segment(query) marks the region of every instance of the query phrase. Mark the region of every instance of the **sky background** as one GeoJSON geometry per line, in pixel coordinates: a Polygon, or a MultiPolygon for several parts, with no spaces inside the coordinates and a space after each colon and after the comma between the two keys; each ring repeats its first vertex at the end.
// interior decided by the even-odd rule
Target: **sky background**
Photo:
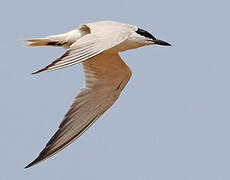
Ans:
{"type": "Polygon", "coordinates": [[[116,0],[86,1],[69,0],[63,1],[48,1],[44,0],[34,1],[25,0],[15,1],[0,1],[0,13],[1,29],[0,44],[1,54],[0,77],[0,113],[1,117],[0,136],[0,160],[0,180],[11,180],[15,179],[32,180],[50,179],[61,180],[65,179],[88,180],[154,180],[230,180],[230,94],[230,47],[229,1],[225,0],[214,1],[200,0],[187,1],[183,0],[167,0],[155,1],[151,0],[133,1],[116,0]],[[23,42],[17,41],[21,39],[39,37],[66,32],[77,27],[81,24],[101,20],[113,20],[136,25],[150,32],[155,36],[172,44],[172,47],[150,46],[128,51],[121,53],[122,57],[134,74],[118,100],[94,125],[76,141],[58,154],[34,167],[27,169],[23,168],[36,157],[57,129],[78,91],[84,84],[83,70],[80,64],[62,70],[35,75],[31,75],[32,72],[45,66],[63,54],[64,50],[59,48],[23,48],[23,42]]]}

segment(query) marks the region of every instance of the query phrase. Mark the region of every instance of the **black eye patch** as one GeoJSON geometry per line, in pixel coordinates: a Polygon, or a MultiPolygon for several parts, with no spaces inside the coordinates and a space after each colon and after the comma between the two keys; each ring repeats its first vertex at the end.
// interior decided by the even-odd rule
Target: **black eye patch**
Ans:
{"type": "Polygon", "coordinates": [[[139,34],[140,34],[140,35],[151,39],[156,40],[156,39],[153,35],[146,31],[142,29],[138,28],[139,29],[135,32],[139,34]]]}

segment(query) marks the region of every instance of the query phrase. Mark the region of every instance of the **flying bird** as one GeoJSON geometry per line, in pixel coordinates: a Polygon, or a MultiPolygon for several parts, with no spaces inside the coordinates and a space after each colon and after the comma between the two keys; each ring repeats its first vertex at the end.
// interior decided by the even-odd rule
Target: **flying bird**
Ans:
{"type": "Polygon", "coordinates": [[[38,46],[52,46],[63,47],[67,50],[63,55],[44,68],[32,73],[33,74],[55,70],[79,63],[82,63],[85,76],[85,87],[80,89],[71,106],[60,125],[59,128],[49,141],[36,159],[25,167],[26,168],[30,167],[52,156],[60,151],[70,144],[85,132],[107,109],[111,107],[118,98],[121,92],[131,77],[131,71],[119,55],[119,52],[148,45],[156,45],[171,46],[169,43],[155,38],[152,34],[136,26],[112,21],[101,21],[82,25],[76,29],[63,34],[54,35],[36,39],[27,39],[28,44],[25,45],[29,47],[38,46]]]}

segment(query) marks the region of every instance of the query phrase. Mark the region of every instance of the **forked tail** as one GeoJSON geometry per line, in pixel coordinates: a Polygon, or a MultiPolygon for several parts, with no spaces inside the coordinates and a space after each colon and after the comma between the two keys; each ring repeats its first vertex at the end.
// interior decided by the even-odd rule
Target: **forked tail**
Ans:
{"type": "Polygon", "coordinates": [[[67,46],[67,42],[55,40],[53,39],[44,38],[40,38],[38,39],[25,39],[24,41],[28,42],[29,43],[24,46],[28,47],[41,46],[58,46],[65,47],[67,46]]]}

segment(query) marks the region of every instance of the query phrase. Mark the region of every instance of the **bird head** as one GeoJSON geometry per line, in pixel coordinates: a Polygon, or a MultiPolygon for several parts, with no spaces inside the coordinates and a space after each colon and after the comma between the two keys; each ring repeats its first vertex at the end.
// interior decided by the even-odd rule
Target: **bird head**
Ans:
{"type": "Polygon", "coordinates": [[[153,44],[165,46],[170,46],[172,45],[166,42],[155,38],[153,35],[146,31],[140,28],[139,28],[135,31],[136,35],[135,36],[137,37],[138,41],[141,41],[139,42],[144,44],[142,45],[149,45],[153,44]]]}

